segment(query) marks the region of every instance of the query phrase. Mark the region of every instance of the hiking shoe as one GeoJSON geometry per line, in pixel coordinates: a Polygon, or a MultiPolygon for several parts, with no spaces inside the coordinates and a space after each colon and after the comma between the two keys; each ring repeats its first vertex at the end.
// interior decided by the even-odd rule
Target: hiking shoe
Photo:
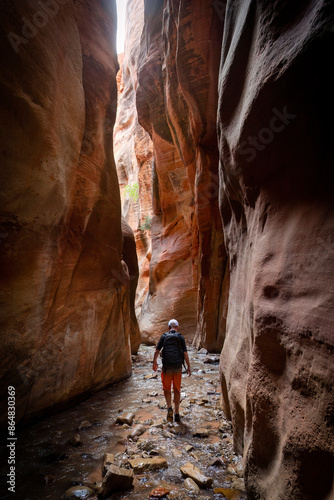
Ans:
{"type": "Polygon", "coordinates": [[[175,422],[180,422],[181,420],[180,415],[175,413],[175,422]]]}
{"type": "Polygon", "coordinates": [[[171,406],[168,410],[167,417],[167,422],[173,422],[173,410],[171,406]]]}

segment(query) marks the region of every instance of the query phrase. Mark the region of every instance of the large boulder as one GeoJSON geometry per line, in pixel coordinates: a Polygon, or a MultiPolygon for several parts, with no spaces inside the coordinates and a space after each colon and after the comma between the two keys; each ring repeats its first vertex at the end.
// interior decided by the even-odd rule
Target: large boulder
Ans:
{"type": "Polygon", "coordinates": [[[118,66],[115,49],[116,9],[114,1],[84,1],[24,2],[5,0],[0,5],[0,49],[2,54],[1,89],[2,98],[1,115],[1,180],[1,328],[3,336],[1,344],[1,400],[6,401],[8,384],[16,388],[17,421],[55,405],[60,406],[74,398],[131,375],[130,336],[129,284],[127,267],[122,261],[122,234],[119,186],[113,157],[112,133],[117,101],[116,76],[118,66]]]}

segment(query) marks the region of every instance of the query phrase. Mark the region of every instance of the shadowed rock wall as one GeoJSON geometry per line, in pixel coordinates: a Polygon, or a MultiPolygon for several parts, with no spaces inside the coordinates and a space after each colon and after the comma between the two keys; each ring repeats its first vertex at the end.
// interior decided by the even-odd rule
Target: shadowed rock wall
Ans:
{"type": "Polygon", "coordinates": [[[225,307],[228,282],[227,262],[218,204],[219,183],[218,178],[218,153],[216,131],[217,87],[222,31],[222,23],[217,13],[209,3],[194,1],[183,2],[169,1],[145,1],[145,20],[138,65],[137,107],[140,124],[149,132],[154,145],[153,185],[152,256],[151,260],[149,292],[143,304],[140,319],[140,325],[143,337],[147,342],[155,342],[166,328],[168,319],[175,316],[180,322],[180,330],[189,339],[196,337],[196,344],[205,346],[212,351],[220,351],[224,336],[226,312],[225,307]]]}
{"type": "Polygon", "coordinates": [[[1,99],[1,209],[1,390],[4,401],[8,384],[16,387],[17,421],[55,405],[59,406],[79,395],[130,375],[131,371],[130,346],[130,311],[129,274],[122,257],[123,242],[119,190],[113,156],[112,133],[117,101],[116,74],[118,67],[115,50],[115,2],[58,0],[51,2],[23,2],[6,0],[1,3],[0,12],[2,67],[0,79],[1,99]]]}
{"type": "Polygon", "coordinates": [[[227,4],[219,83],[219,145],[221,156],[221,189],[220,202],[230,266],[230,290],[226,336],[221,356],[221,372],[226,413],[232,416],[235,448],[244,455],[246,484],[251,499],[333,499],[334,446],[333,441],[334,408],[333,403],[333,252],[333,120],[333,77],[327,62],[333,52],[333,8],[326,2],[246,1],[227,4]]]}
{"type": "Polygon", "coordinates": [[[329,62],[333,49],[333,10],[329,1],[297,2],[254,0],[239,2],[152,1],[145,0],[145,20],[138,65],[137,107],[140,122],[151,136],[154,144],[152,251],[149,292],[143,306],[140,322],[146,340],[155,341],[170,316],[179,317],[183,331],[191,338],[197,326],[196,344],[219,348],[223,345],[220,368],[225,412],[233,420],[235,450],[244,455],[246,486],[251,499],[330,499],[333,495],[334,450],[333,445],[333,295],[332,291],[333,259],[332,145],[333,129],[332,77],[329,62]],[[219,135],[220,172],[217,178],[216,130],[219,135]],[[217,191],[223,226],[217,214],[217,191]],[[218,98],[218,131],[215,125],[218,98]]]}

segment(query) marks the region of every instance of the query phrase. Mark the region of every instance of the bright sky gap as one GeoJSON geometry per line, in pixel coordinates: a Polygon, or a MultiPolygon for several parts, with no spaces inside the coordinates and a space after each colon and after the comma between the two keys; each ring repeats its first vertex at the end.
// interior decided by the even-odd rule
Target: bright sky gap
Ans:
{"type": "Polygon", "coordinates": [[[125,27],[125,16],[127,0],[116,0],[117,8],[117,19],[118,17],[117,26],[117,52],[118,54],[124,52],[125,27]]]}

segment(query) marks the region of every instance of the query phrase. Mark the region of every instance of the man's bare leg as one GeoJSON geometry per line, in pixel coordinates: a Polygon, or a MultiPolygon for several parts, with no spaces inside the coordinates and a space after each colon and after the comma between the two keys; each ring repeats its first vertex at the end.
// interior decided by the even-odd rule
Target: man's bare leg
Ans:
{"type": "Polygon", "coordinates": [[[168,410],[172,405],[171,398],[171,391],[164,391],[165,400],[166,400],[168,410]]]}
{"type": "Polygon", "coordinates": [[[174,390],[174,397],[175,413],[178,414],[179,414],[180,397],[180,392],[175,389],[174,390]]]}

